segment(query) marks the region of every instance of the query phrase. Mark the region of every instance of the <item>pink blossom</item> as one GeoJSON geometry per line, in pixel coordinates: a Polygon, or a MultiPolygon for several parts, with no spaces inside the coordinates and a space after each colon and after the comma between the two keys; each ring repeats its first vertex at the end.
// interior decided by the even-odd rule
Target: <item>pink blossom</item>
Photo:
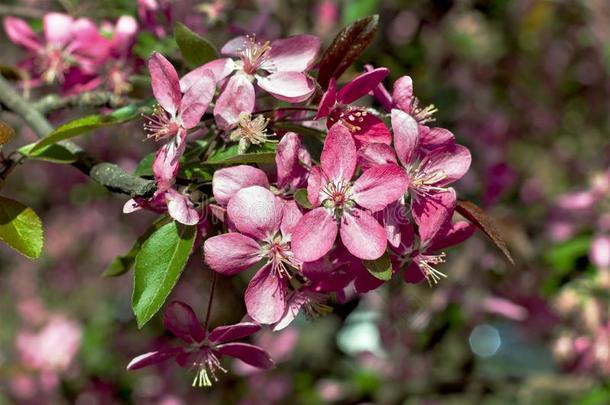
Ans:
{"type": "Polygon", "coordinates": [[[357,141],[364,143],[379,143],[390,144],[391,140],[390,132],[381,119],[376,116],[364,107],[352,106],[351,103],[371,92],[389,73],[388,68],[378,68],[360,75],[346,85],[337,92],[336,87],[336,80],[332,78],[326,91],[322,97],[315,119],[327,117],[327,127],[331,128],[335,123],[340,122],[349,130],[357,141]]]}
{"type": "Polygon", "coordinates": [[[292,247],[296,257],[303,261],[315,261],[330,251],[339,232],[342,241],[350,253],[361,259],[372,260],[379,258],[385,251],[387,243],[384,229],[371,214],[382,209],[402,196],[407,189],[408,181],[403,170],[395,164],[387,164],[379,165],[368,170],[354,182],[352,182],[356,169],[357,156],[355,143],[349,130],[341,124],[335,124],[331,128],[325,141],[321,159],[321,165],[313,168],[308,181],[308,199],[315,208],[303,216],[295,228],[292,247]]]}
{"type": "Polygon", "coordinates": [[[250,322],[243,322],[237,324],[217,327],[208,333],[199,322],[192,308],[186,304],[175,300],[167,306],[164,319],[164,327],[185,343],[181,346],[169,346],[137,356],[127,366],[127,370],[134,370],[164,362],[171,358],[175,358],[180,367],[197,369],[197,373],[193,382],[193,386],[212,386],[212,380],[219,381],[216,374],[218,371],[227,372],[222,366],[220,360],[223,356],[234,357],[254,367],[265,369],[273,367],[273,361],[263,349],[251,344],[236,341],[249,336],[260,330],[260,326],[250,322]]]}
{"type": "Polygon", "coordinates": [[[138,17],[144,27],[154,33],[159,38],[164,38],[167,34],[165,27],[172,26],[172,14],[171,5],[168,0],[137,0],[138,17]]]}
{"type": "Polygon", "coordinates": [[[277,146],[275,159],[277,170],[277,184],[278,188],[286,191],[293,191],[306,185],[307,179],[312,163],[310,155],[306,148],[302,144],[301,138],[294,132],[285,133],[277,146]]]}
{"type": "Polygon", "coordinates": [[[212,237],[206,240],[204,244],[205,261],[214,270],[225,275],[232,275],[245,270],[257,263],[261,262],[262,266],[251,280],[245,294],[246,307],[249,315],[258,322],[267,324],[276,323],[285,311],[288,282],[293,272],[299,269],[300,264],[293,256],[290,245],[291,237],[294,226],[301,216],[300,211],[294,201],[286,202],[275,196],[268,189],[258,186],[251,186],[239,190],[230,200],[227,207],[228,218],[237,231],[212,237]]]}
{"type": "Polygon", "coordinates": [[[592,263],[596,266],[601,269],[610,270],[610,235],[599,234],[595,236],[592,243],[590,251],[590,258],[592,263]]]}
{"type": "Polygon", "coordinates": [[[318,54],[320,42],[317,37],[310,35],[300,35],[292,37],[259,43],[254,37],[246,36],[237,37],[225,44],[221,50],[222,54],[239,59],[219,59],[206,64],[186,75],[181,82],[186,87],[203,70],[210,70],[214,73],[216,81],[220,81],[231,75],[217,100],[214,110],[215,122],[223,129],[228,129],[236,124],[241,113],[252,113],[255,105],[255,95],[254,82],[261,88],[280,100],[294,103],[304,101],[312,95],[315,88],[313,80],[306,73],[312,66],[318,54]]]}

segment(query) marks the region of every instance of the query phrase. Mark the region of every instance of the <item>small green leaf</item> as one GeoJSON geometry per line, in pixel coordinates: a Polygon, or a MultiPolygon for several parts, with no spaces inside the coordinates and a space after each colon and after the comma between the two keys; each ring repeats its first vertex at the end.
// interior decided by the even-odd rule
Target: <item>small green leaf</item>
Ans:
{"type": "Polygon", "coordinates": [[[176,284],[191,254],[196,234],[195,227],[191,226],[185,226],[175,222],[171,222],[163,226],[153,233],[143,244],[135,259],[135,276],[132,303],[133,310],[137,320],[138,328],[142,328],[160,309],[176,284]]]}
{"type": "Polygon", "coordinates": [[[389,255],[386,251],[383,256],[375,260],[363,260],[364,265],[371,275],[381,280],[387,281],[392,278],[392,266],[389,255]]]}
{"type": "Polygon", "coordinates": [[[294,198],[297,203],[301,206],[306,209],[311,209],[312,205],[308,199],[307,190],[305,189],[298,189],[294,194],[294,198]]]}
{"type": "Polygon", "coordinates": [[[40,219],[36,213],[30,208],[18,202],[8,198],[0,197],[0,240],[4,241],[9,246],[31,259],[37,259],[41,254],[44,242],[42,224],[40,219]]]}
{"type": "Polygon", "coordinates": [[[173,53],[177,47],[175,39],[171,36],[161,39],[149,32],[144,31],[140,33],[139,32],[136,43],[133,48],[134,53],[143,59],[147,60],[154,51],[158,52],[164,55],[169,55],[173,53]]]}
{"type": "Polygon", "coordinates": [[[208,41],[192,31],[188,27],[181,23],[176,23],[174,30],[175,38],[182,55],[187,65],[192,68],[200,66],[219,57],[218,52],[214,46],[208,41]]]}
{"type": "Polygon", "coordinates": [[[33,151],[36,144],[32,143],[24,146],[17,151],[30,159],[42,160],[55,163],[70,164],[77,161],[77,157],[64,146],[57,144],[48,145],[33,151]]]}
{"type": "Polygon", "coordinates": [[[217,152],[208,158],[209,159],[203,163],[208,164],[234,164],[257,163],[271,163],[275,162],[275,154],[276,146],[272,143],[266,143],[258,147],[251,147],[247,153],[241,154],[238,153],[238,145],[234,145],[226,149],[217,152]]]}
{"type": "Polygon", "coordinates": [[[105,115],[90,115],[71,121],[60,126],[33,146],[30,152],[35,152],[46,146],[87,133],[93,130],[113,125],[121,124],[139,117],[144,113],[149,112],[153,102],[151,101],[141,102],[120,108],[109,114],[105,115]]]}
{"type": "Polygon", "coordinates": [[[152,176],[154,175],[152,167],[155,158],[156,152],[151,152],[144,157],[138,164],[134,171],[134,175],[142,177],[152,176]]]}
{"type": "Polygon", "coordinates": [[[168,216],[163,216],[152,224],[133,244],[130,250],[125,254],[117,257],[105,270],[102,274],[103,277],[115,277],[123,274],[129,271],[135,262],[135,258],[140,251],[143,244],[150,236],[162,226],[166,224],[171,220],[168,216]]]}

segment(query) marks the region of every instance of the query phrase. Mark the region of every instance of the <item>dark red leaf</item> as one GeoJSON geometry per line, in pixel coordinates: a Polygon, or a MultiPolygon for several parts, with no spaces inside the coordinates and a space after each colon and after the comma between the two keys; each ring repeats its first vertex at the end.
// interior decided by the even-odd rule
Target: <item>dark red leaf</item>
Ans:
{"type": "Polygon", "coordinates": [[[349,25],[339,32],[331,44],[326,50],[323,55],[319,65],[319,70],[318,81],[323,90],[326,90],[332,77],[338,78],[363,52],[373,39],[376,33],[379,19],[379,15],[372,15],[356,21],[349,25]]]}
{"type": "Polygon", "coordinates": [[[484,210],[471,202],[463,200],[458,200],[456,210],[459,213],[470,222],[482,231],[485,235],[489,237],[496,246],[506,257],[514,265],[514,261],[510,253],[504,240],[500,234],[493,218],[486,214],[484,210]]]}

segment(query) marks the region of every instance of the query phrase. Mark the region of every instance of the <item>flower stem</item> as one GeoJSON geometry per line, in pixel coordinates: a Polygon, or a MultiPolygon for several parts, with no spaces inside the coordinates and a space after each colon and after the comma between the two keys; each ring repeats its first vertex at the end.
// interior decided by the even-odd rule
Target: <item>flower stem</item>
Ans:
{"type": "Polygon", "coordinates": [[[209,296],[207,311],[204,324],[204,328],[207,332],[208,328],[212,310],[213,299],[217,277],[217,273],[216,272],[212,270],[212,281],[209,296]]]}

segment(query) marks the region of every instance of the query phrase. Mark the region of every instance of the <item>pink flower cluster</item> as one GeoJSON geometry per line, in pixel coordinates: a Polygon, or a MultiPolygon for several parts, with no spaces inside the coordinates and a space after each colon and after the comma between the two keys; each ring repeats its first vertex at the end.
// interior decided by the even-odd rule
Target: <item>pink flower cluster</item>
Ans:
{"type": "Polygon", "coordinates": [[[272,325],[273,331],[287,327],[301,311],[311,317],[332,311],[331,301],[373,290],[398,273],[408,282],[436,282],[445,275],[436,267],[446,259],[442,250],[465,240],[475,231],[471,224],[453,220],[457,194],[451,185],[466,173],[472,160],[468,149],[457,144],[452,133],[445,129],[429,127],[435,107],[421,107],[414,95],[410,77],[398,79],[391,94],[381,84],[390,72],[385,68],[370,69],[339,89],[334,78],[316,106],[300,109],[306,125],[316,127],[316,120],[326,118],[326,132],[320,157],[316,160],[305,146],[303,134],[279,130],[275,148],[275,169],[242,164],[219,168],[213,172],[211,198],[203,201],[191,186],[178,185],[176,179],[189,134],[203,127],[224,145],[239,140],[240,154],[251,145],[268,143],[266,128],[270,120],[257,113],[257,95],[266,93],[279,101],[295,104],[313,100],[316,85],[309,73],[316,61],[320,44],[316,36],[302,35],[263,43],[252,37],[238,37],[221,48],[226,58],[216,59],[180,77],[170,62],[158,53],[153,54],[148,65],[157,106],[145,129],[153,139],[166,142],[157,152],[152,168],[158,187],[153,198],[129,200],[125,212],[146,208],[168,213],[173,219],[187,225],[200,224],[205,263],[214,271],[227,277],[242,273],[251,275],[244,296],[248,317],[254,322],[225,327],[232,332],[220,333],[218,328],[208,334],[199,324],[190,308],[178,303],[169,305],[165,326],[188,344],[188,348],[169,348],[135,358],[128,368],[137,368],[175,357],[181,366],[195,366],[202,370],[195,383],[210,385],[209,371],[221,370],[219,355],[235,356],[258,368],[271,366],[257,350],[225,342],[253,334],[260,324],[272,325]],[[386,112],[355,103],[368,95],[374,95],[386,112]],[[317,110],[315,117],[305,117],[310,110],[317,110]]]}
{"type": "Polygon", "coordinates": [[[75,19],[68,15],[54,12],[46,14],[43,18],[43,35],[36,34],[25,20],[14,17],[4,18],[4,28],[10,40],[21,47],[28,53],[28,57],[20,63],[20,67],[27,72],[31,78],[27,84],[31,86],[39,86],[45,84],[61,84],[64,91],[76,93],[103,87],[117,94],[130,90],[129,77],[134,67],[131,51],[138,28],[136,20],[130,16],[122,16],[115,23],[105,22],[98,27],[94,22],[86,18],[75,19]]]}

